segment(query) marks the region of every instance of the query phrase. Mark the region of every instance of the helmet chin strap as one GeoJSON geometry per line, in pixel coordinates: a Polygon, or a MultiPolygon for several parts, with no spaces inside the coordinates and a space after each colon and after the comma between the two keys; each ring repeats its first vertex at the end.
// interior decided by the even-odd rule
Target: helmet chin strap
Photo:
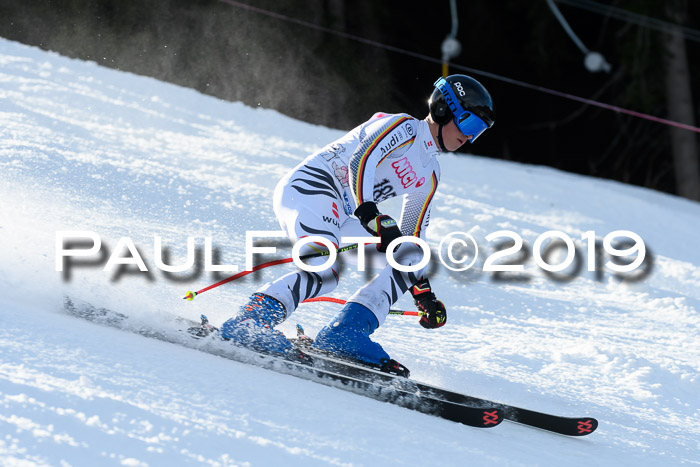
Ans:
{"type": "Polygon", "coordinates": [[[445,147],[443,138],[442,133],[443,128],[446,124],[439,124],[438,137],[438,144],[442,152],[449,152],[449,150],[445,147]]]}

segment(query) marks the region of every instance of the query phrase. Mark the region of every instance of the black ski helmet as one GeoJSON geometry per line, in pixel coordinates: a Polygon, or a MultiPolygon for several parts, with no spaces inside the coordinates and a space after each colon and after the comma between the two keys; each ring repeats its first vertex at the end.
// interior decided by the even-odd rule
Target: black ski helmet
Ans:
{"type": "MultiPolygon", "coordinates": [[[[476,80],[466,75],[458,74],[439,79],[434,83],[435,88],[429,100],[429,111],[433,121],[440,125],[440,131],[452,118],[464,134],[475,134],[470,142],[474,142],[481,133],[492,126],[495,120],[495,113],[492,98],[483,85],[476,80]],[[478,117],[481,122],[468,120],[471,115],[478,117]],[[465,132],[465,128],[471,131],[465,132]],[[470,125],[474,129],[469,129],[470,125]]],[[[441,142],[442,149],[446,150],[441,142]]]]}

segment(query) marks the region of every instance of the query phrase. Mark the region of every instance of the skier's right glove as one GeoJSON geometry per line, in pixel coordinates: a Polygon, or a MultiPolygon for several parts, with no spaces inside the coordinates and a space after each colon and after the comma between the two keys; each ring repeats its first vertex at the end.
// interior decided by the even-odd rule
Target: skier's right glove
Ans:
{"type": "Polygon", "coordinates": [[[415,283],[410,289],[410,291],[414,299],[417,309],[422,312],[419,324],[425,328],[432,329],[440,327],[446,324],[446,308],[442,301],[437,299],[430,286],[428,279],[424,278],[415,283]]]}
{"type": "Polygon", "coordinates": [[[394,219],[387,215],[380,214],[375,203],[370,201],[360,204],[354,213],[359,219],[364,228],[372,235],[380,237],[382,241],[376,246],[379,252],[385,252],[388,245],[393,240],[403,236],[394,219]]]}

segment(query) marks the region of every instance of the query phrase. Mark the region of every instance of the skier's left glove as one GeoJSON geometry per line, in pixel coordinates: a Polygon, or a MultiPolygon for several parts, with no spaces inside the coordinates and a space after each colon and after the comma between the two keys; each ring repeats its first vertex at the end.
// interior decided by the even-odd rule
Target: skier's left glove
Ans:
{"type": "Polygon", "coordinates": [[[446,308],[442,301],[437,299],[431,288],[430,284],[427,278],[422,278],[409,289],[414,299],[417,308],[422,313],[419,322],[420,325],[427,329],[432,329],[440,327],[446,324],[446,308]]]}
{"type": "Polygon", "coordinates": [[[359,219],[364,228],[372,235],[380,237],[381,241],[377,246],[379,252],[385,252],[388,245],[393,240],[403,236],[394,219],[387,215],[380,214],[376,205],[374,202],[364,202],[356,209],[354,213],[359,219]]]}

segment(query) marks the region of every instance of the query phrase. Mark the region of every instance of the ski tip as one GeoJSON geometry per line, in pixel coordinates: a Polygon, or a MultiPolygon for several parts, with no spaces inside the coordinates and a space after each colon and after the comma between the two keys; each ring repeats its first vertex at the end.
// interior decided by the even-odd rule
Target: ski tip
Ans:
{"type": "Polygon", "coordinates": [[[502,409],[494,408],[488,409],[483,409],[481,418],[482,424],[481,426],[486,428],[498,426],[502,422],[504,418],[504,412],[502,409]]]}
{"type": "Polygon", "coordinates": [[[598,428],[598,423],[597,419],[590,417],[586,418],[577,419],[576,432],[571,434],[574,436],[584,436],[592,433],[598,428]]]}

